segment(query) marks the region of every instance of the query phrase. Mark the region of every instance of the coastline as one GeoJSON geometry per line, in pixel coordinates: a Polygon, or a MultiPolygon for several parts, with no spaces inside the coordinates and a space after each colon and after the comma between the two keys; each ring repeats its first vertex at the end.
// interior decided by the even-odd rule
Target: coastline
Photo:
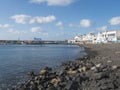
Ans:
{"type": "Polygon", "coordinates": [[[88,55],[87,55],[82,58],[78,59],[74,61],[65,62],[59,71],[54,71],[51,69],[52,68],[46,67],[40,71],[40,73],[36,75],[34,75],[34,72],[30,72],[29,75],[30,77],[31,75],[31,79],[24,83],[18,86],[14,89],[12,90],[120,90],[120,44],[105,44],[101,45],[84,45],[85,51],[88,55]]]}

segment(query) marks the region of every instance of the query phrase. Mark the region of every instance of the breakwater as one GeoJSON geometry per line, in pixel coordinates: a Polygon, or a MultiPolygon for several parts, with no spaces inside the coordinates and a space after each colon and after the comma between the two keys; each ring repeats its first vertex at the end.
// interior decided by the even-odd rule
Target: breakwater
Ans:
{"type": "Polygon", "coordinates": [[[38,44],[68,44],[68,41],[67,40],[63,41],[52,41],[48,40],[50,41],[44,40],[39,40],[41,41],[37,40],[0,40],[0,45],[14,44],[22,44],[31,45],[35,44],[33,45],[38,44]]]}

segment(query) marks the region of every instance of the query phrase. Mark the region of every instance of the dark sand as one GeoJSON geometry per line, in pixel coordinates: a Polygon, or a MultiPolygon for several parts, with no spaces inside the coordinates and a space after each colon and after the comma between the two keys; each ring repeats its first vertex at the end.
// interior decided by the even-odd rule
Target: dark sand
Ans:
{"type": "MultiPolygon", "coordinates": [[[[105,67],[105,70],[106,68],[105,74],[109,76],[107,78],[106,76],[100,79],[98,79],[96,79],[96,75],[97,77],[101,74],[98,73],[101,73],[101,71],[99,72],[100,71],[94,72],[92,72],[93,73],[89,76],[91,80],[87,82],[86,86],[85,86],[84,90],[120,90],[120,43],[115,43],[111,44],[107,44],[93,45],[84,45],[85,49],[86,47],[86,51],[88,54],[88,56],[91,62],[92,62],[96,65],[100,65],[101,64],[100,68],[101,67],[105,67]],[[109,72],[106,73],[106,72],[107,71],[109,72]]],[[[104,73],[104,70],[102,69],[102,73],[104,73]]],[[[90,72],[90,73],[87,74],[90,74],[91,72],[91,71],[87,71],[90,72]]]]}
{"type": "Polygon", "coordinates": [[[120,66],[120,43],[115,43],[117,44],[114,43],[112,44],[107,44],[93,45],[85,45],[86,51],[89,55],[89,56],[93,57],[91,56],[94,56],[94,58],[91,58],[94,63],[98,63],[101,62],[106,65],[106,64],[109,65],[115,65],[120,66]],[[111,61],[111,63],[107,63],[110,61],[111,61]]]}
{"type": "Polygon", "coordinates": [[[33,75],[35,74],[32,72],[28,74],[31,76],[31,79],[24,83],[18,86],[17,89],[12,89],[15,90],[120,90],[120,44],[101,44],[99,45],[84,45],[85,49],[88,54],[89,55],[85,56],[84,57],[77,60],[63,63],[60,70],[56,71],[52,71],[51,68],[49,68],[47,67],[40,71],[41,72],[37,75],[33,75]]]}

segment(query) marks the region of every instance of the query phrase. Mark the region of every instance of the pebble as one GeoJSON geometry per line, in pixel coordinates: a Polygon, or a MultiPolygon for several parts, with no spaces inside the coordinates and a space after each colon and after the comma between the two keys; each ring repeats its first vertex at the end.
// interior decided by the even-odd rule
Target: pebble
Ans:
{"type": "MultiPolygon", "coordinates": [[[[62,67],[64,68],[59,71],[52,71],[52,69],[48,67],[46,67],[43,69],[42,69],[38,75],[34,75],[34,73],[32,72],[28,74],[31,76],[31,79],[27,81],[28,82],[22,84],[14,89],[12,90],[120,90],[120,77],[115,71],[120,69],[119,67],[115,65],[111,67],[112,66],[106,66],[101,63],[95,64],[97,63],[92,62],[92,58],[91,61],[88,57],[84,57],[86,58],[82,58],[79,62],[79,60],[71,62],[64,63],[62,67]]],[[[100,59],[102,57],[97,57],[97,59],[100,59]]],[[[106,62],[110,62],[112,61],[108,61],[106,62]]]]}
{"type": "Polygon", "coordinates": [[[101,67],[102,64],[100,63],[95,65],[97,66],[95,67],[101,67]]]}
{"type": "Polygon", "coordinates": [[[113,68],[111,69],[117,69],[117,66],[115,65],[111,67],[113,68]]]}
{"type": "Polygon", "coordinates": [[[95,65],[94,67],[91,67],[91,70],[95,70],[96,69],[95,65]]]}
{"type": "Polygon", "coordinates": [[[60,82],[61,81],[60,78],[55,78],[51,80],[52,85],[53,84],[56,84],[60,82]]]}
{"type": "Polygon", "coordinates": [[[113,62],[109,60],[106,62],[110,63],[113,62]]]}

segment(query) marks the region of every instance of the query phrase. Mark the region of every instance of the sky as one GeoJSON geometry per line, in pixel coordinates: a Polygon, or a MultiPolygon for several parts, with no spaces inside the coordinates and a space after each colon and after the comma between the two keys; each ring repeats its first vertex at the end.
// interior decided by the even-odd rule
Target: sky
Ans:
{"type": "Polygon", "coordinates": [[[33,40],[34,37],[39,38],[43,40],[65,40],[70,39],[77,35],[90,33],[91,32],[96,33],[100,31],[109,30],[120,30],[120,0],[0,0],[0,40],[16,40],[20,39],[21,40],[33,40]]]}

